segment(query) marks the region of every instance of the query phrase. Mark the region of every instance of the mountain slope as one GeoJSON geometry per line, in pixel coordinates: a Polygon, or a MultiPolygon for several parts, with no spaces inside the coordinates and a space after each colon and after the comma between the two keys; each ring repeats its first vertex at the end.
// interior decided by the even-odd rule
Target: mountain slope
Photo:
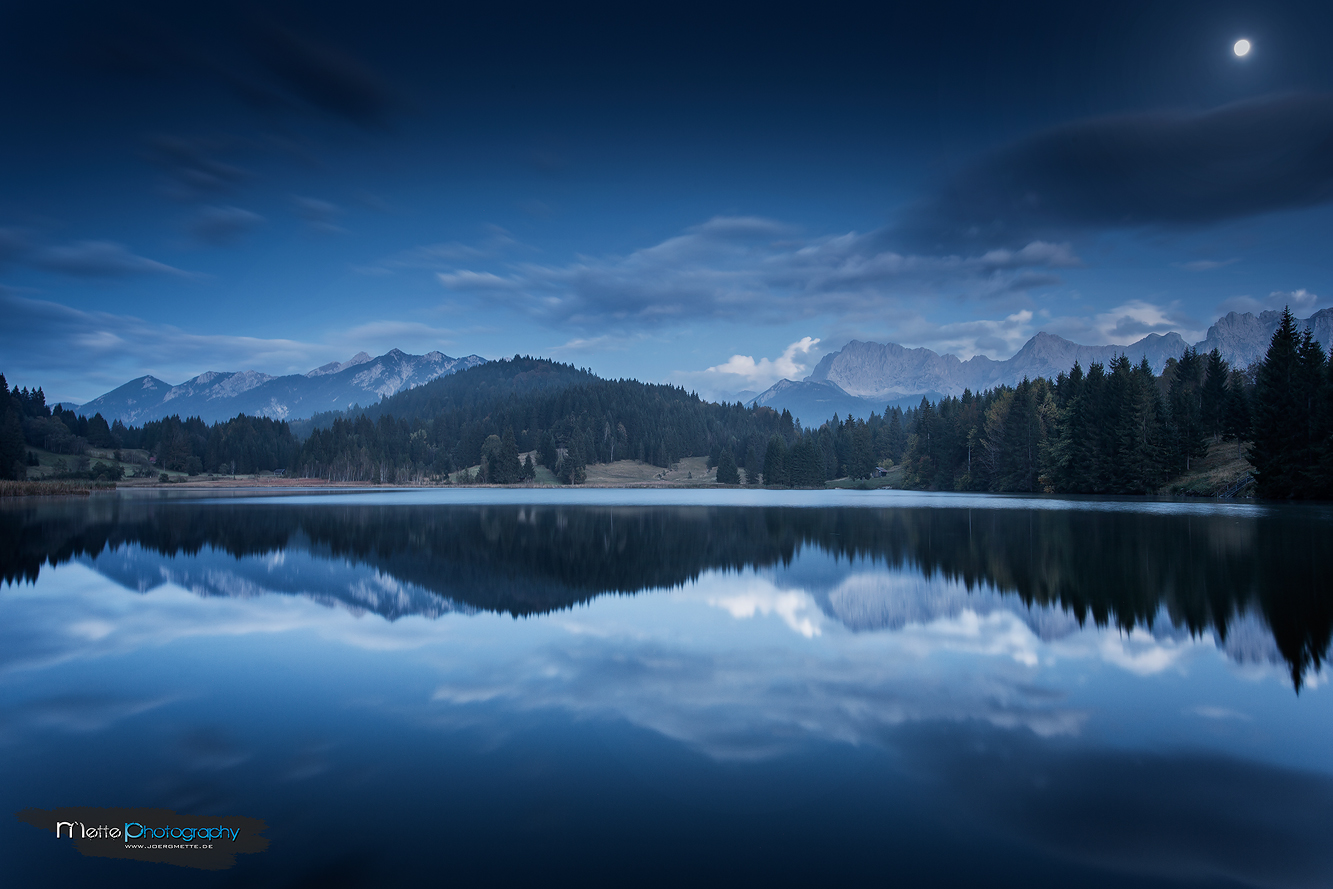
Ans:
{"type": "Polygon", "coordinates": [[[109,423],[118,419],[130,426],[174,414],[200,417],[207,422],[226,420],[240,414],[286,420],[307,417],[321,411],[346,409],[354,404],[367,405],[438,378],[485,363],[478,355],[454,359],[437,351],[418,356],[395,349],[375,359],[363,352],[346,362],[333,362],[302,375],[271,376],[256,371],[203,373],[175,387],[151,376],[136,379],[76,409],[87,417],[99,412],[109,423]]]}

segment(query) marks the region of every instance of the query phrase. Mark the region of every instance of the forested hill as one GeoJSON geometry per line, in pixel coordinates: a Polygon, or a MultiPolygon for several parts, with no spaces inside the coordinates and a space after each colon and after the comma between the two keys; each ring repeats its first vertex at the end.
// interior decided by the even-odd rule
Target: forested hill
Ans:
{"type": "Polygon", "coordinates": [[[533,469],[524,469],[517,455],[531,450],[566,482],[581,482],[587,465],[629,458],[665,467],[685,456],[715,455],[753,444],[761,448],[773,436],[792,438],[799,434],[789,413],[706,402],[678,387],[627,380],[604,380],[584,370],[542,359],[518,356],[510,360],[496,361],[398,395],[353,418],[336,416],[327,427],[312,429],[300,453],[297,471],[307,476],[352,481],[408,481],[441,478],[460,469],[480,466],[479,480],[503,483],[518,482],[533,469]]]}
{"type": "Polygon", "coordinates": [[[580,385],[589,385],[603,381],[588,370],[543,359],[515,355],[513,359],[491,362],[400,392],[364,409],[319,413],[308,420],[292,422],[293,433],[304,439],[313,429],[330,427],[336,419],[354,419],[363,414],[373,421],[385,416],[408,420],[427,419],[457,410],[483,413],[512,396],[522,396],[580,385]]]}

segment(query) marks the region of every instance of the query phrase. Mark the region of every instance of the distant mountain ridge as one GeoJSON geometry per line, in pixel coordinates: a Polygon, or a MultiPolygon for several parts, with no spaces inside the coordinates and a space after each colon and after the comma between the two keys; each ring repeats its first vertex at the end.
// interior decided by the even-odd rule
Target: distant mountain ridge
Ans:
{"type": "Polygon", "coordinates": [[[332,362],[303,374],[273,376],[256,371],[228,372],[206,372],[175,386],[149,375],[139,378],[74,409],[87,417],[99,412],[109,423],[118,419],[130,426],[172,415],[201,417],[206,423],[229,419],[239,414],[277,419],[299,419],[328,410],[345,410],[354,404],[371,405],[383,398],[486,362],[477,354],[455,359],[435,350],[424,355],[411,355],[396,349],[374,359],[363,351],[345,362],[332,362]]]}
{"type": "MultiPolygon", "coordinates": [[[[981,355],[966,360],[927,349],[852,340],[841,350],[824,356],[809,376],[798,382],[783,380],[746,402],[789,410],[805,423],[818,423],[837,413],[866,417],[871,411],[882,412],[887,405],[905,406],[926,397],[958,396],[968,389],[976,392],[1041,376],[1051,378],[1069,370],[1077,360],[1085,369],[1093,362],[1108,364],[1123,353],[1135,364],[1145,358],[1159,374],[1169,358],[1178,358],[1189,344],[1177,333],[1151,334],[1130,345],[1086,346],[1046,332],[1038,332],[1010,359],[997,361],[981,355]]],[[[1217,321],[1195,347],[1203,354],[1215,348],[1234,366],[1242,368],[1262,358],[1281,319],[1281,312],[1268,311],[1258,314],[1232,312],[1217,321]]],[[[1309,326],[1313,335],[1327,350],[1333,342],[1333,307],[1298,322],[1301,327],[1309,326]]]]}

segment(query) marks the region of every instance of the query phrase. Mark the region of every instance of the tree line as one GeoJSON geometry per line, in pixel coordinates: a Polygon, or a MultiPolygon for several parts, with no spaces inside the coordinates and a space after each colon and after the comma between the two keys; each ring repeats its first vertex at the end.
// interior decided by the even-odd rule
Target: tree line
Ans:
{"type": "Polygon", "coordinates": [[[1078,364],[1052,381],[1042,378],[973,395],[929,401],[906,413],[910,441],[901,459],[906,483],[912,487],[949,490],[1110,494],[1146,494],[1160,489],[1169,479],[1189,471],[1214,448],[1229,440],[1252,465],[1258,496],[1275,499],[1333,499],[1333,366],[1309,330],[1299,331],[1292,313],[1285,311],[1263,360],[1244,370],[1232,368],[1215,350],[1204,356],[1189,348],[1156,376],[1145,360],[1134,366],[1124,355],[1105,366],[1094,363],[1085,373],[1078,364]]]}
{"type": "Polygon", "coordinates": [[[39,462],[32,449],[40,449],[68,458],[63,477],[121,478],[121,466],[104,463],[92,465],[87,455],[92,448],[111,451],[116,463],[146,460],[144,471],[167,470],[188,473],[248,473],[289,468],[301,448],[286,422],[243,415],[209,425],[197,417],[172,416],[131,427],[117,419],[109,425],[99,412],[89,417],[55,406],[47,406],[43,389],[11,388],[0,374],[0,478],[21,479],[39,462]]]}

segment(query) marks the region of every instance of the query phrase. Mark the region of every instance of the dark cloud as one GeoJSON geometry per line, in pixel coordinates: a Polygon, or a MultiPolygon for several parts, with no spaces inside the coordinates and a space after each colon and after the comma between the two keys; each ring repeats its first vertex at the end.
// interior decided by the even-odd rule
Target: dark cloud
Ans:
{"type": "Polygon", "coordinates": [[[930,244],[1021,244],[1037,238],[1067,238],[1071,230],[1150,226],[1196,226],[1278,210],[1316,205],[1333,199],[1333,94],[1288,94],[1241,102],[1200,113],[1145,113],[1084,120],[1041,132],[992,155],[953,179],[936,196],[910,209],[900,232],[915,242],[930,244]]]}
{"type": "Polygon", "coordinates": [[[43,270],[83,278],[106,278],[145,274],[189,275],[189,273],[163,263],[133,253],[122,245],[114,242],[97,240],[84,240],[64,245],[44,246],[34,242],[27,231],[17,228],[0,228],[0,263],[12,262],[43,270]]]}
{"type": "Polygon", "coordinates": [[[249,176],[247,170],[219,160],[213,156],[221,146],[214,140],[185,138],[161,134],[150,141],[147,159],[164,171],[172,179],[170,191],[173,197],[188,200],[228,192],[249,176]]]}
{"type": "MultiPolygon", "coordinates": [[[[363,126],[382,126],[397,103],[396,94],[385,77],[354,53],[281,22],[269,14],[257,14],[239,4],[226,3],[179,6],[149,1],[90,9],[80,30],[78,54],[92,67],[121,76],[175,80],[185,77],[222,86],[248,105],[266,111],[309,107],[363,126]]],[[[325,10],[308,10],[309,16],[325,10]]]]}
{"type": "Polygon", "coordinates": [[[36,252],[31,258],[31,263],[38,268],[76,277],[120,277],[139,274],[162,274],[187,275],[184,271],[148,258],[134,254],[118,243],[103,241],[80,241],[72,244],[47,248],[36,252]]]}
{"type": "Polygon", "coordinates": [[[382,125],[395,104],[393,93],[385,79],[369,66],[346,51],[270,22],[257,29],[253,49],[262,64],[289,90],[314,107],[364,126],[382,125]]]}
{"type": "Polygon", "coordinates": [[[232,206],[210,206],[202,209],[190,222],[188,226],[190,232],[198,241],[215,246],[226,246],[238,242],[244,235],[264,222],[263,217],[253,212],[232,206]]]}

